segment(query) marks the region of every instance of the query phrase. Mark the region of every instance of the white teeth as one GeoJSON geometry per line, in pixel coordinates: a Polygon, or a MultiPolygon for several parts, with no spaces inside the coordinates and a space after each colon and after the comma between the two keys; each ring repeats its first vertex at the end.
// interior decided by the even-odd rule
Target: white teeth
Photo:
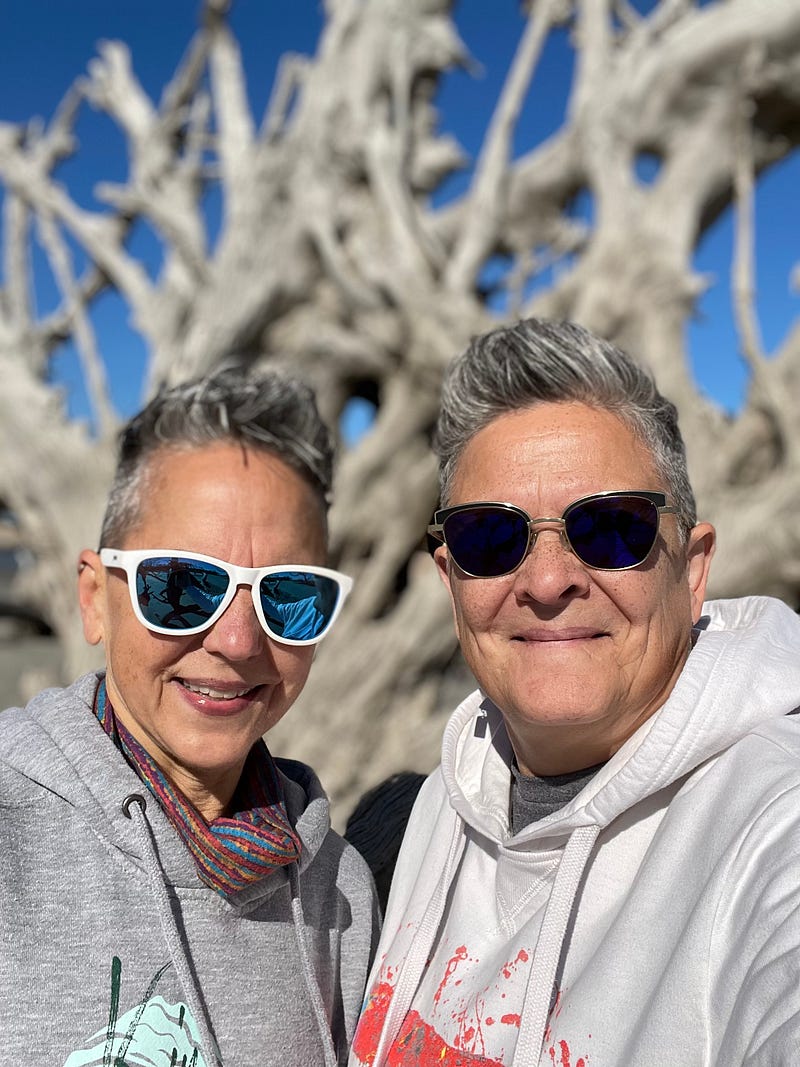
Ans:
{"type": "Polygon", "coordinates": [[[220,690],[205,686],[195,685],[182,680],[182,685],[189,690],[198,694],[217,700],[221,700],[234,699],[244,695],[250,691],[250,687],[234,691],[226,690],[220,690]]]}

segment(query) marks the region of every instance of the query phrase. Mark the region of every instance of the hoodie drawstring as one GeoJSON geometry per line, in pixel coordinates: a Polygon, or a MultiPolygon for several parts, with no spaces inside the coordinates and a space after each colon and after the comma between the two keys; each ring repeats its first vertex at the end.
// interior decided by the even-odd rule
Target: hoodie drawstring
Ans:
{"type": "Polygon", "coordinates": [[[295,862],[288,866],[291,894],[291,906],[294,928],[299,950],[302,971],[318,1030],[325,1054],[325,1067],[337,1067],[339,1060],[334,1046],[330,1024],[313,968],[305,931],[305,921],[303,913],[298,868],[295,862]]]}
{"type": "Polygon", "coordinates": [[[435,937],[444,912],[450,886],[466,845],[466,834],[463,821],[457,816],[446,860],[437,884],[410,945],[397,982],[383,1025],[379,1043],[373,1062],[373,1067],[382,1067],[410,1007],[428,959],[428,954],[435,937]]]}
{"type": "Polygon", "coordinates": [[[533,957],[521,1011],[521,1024],[511,1067],[527,1067],[539,1063],[551,1008],[552,996],[567,927],[582,876],[600,831],[600,826],[579,826],[570,836],[559,864],[546,908],[533,957]]]}
{"type": "Polygon", "coordinates": [[[180,981],[188,1004],[199,1030],[203,1055],[209,1067],[222,1067],[222,1063],[206,1012],[198,993],[187,954],[177,928],[163,873],[156,849],[153,835],[146,813],[146,800],[141,794],[131,794],[123,800],[122,811],[132,822],[140,842],[163,935],[180,981]]]}

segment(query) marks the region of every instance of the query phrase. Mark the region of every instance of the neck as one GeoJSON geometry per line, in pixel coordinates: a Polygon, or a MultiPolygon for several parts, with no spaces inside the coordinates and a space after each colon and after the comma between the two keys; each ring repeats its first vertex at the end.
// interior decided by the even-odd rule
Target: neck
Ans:
{"type": "Polygon", "coordinates": [[[208,825],[219,817],[229,816],[232,812],[232,800],[241,771],[241,767],[232,781],[211,781],[199,778],[183,769],[165,766],[154,756],[173,787],[179,790],[202,816],[208,825]]]}

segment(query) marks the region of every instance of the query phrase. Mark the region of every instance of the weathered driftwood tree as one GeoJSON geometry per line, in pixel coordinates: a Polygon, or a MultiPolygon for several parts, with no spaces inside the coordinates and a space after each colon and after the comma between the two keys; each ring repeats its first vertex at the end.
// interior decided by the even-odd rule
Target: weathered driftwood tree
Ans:
{"type": "Polygon", "coordinates": [[[73,606],[76,548],[95,539],[118,423],[106,386],[108,352],[99,352],[92,323],[95,300],[109,286],[122,295],[151,355],[148,388],[209,369],[233,351],[245,362],[280,359],[313,382],[332,426],[352,396],[366,396],[377,404],[373,429],[340,459],[333,523],[334,560],[358,580],[340,628],[323,645],[302,702],[278,729],[276,745],[316,764],[343,811],[361,789],[402,765],[427,770],[436,760],[442,717],[467,683],[460,671],[447,603],[420,542],[437,494],[429,440],[442,368],[471,335],[495,321],[480,280],[487,261],[501,253],[513,264],[505,279],[507,317],[532,313],[576,319],[624,345],[649,364],[680,408],[702,511],[721,531],[713,593],[773,592],[796,604],[800,596],[800,437],[800,331],[793,329],[771,359],[762,350],[753,299],[752,189],[765,168],[792,153],[800,139],[800,0],[659,0],[642,17],[628,0],[532,0],[523,36],[486,134],[469,190],[458,202],[436,211],[429,196],[462,160],[458,146],[437,132],[436,89],[442,72],[465,59],[448,0],[326,0],[327,20],[315,58],[285,57],[263,119],[249,113],[239,52],[225,20],[225,0],[207,0],[202,25],[158,104],[141,90],[123,44],[106,44],[48,125],[0,126],[0,180],[4,188],[3,288],[0,292],[0,490],[37,562],[26,581],[63,644],[69,675],[87,662],[73,606]],[[742,351],[752,372],[746,406],[727,417],[697,390],[687,360],[685,328],[704,283],[691,269],[694,250],[705,229],[731,204],[738,220],[732,278],[742,351]],[[75,115],[88,104],[107,113],[128,139],[128,181],[99,189],[105,212],[79,207],[53,173],[74,150],[75,115]],[[565,123],[553,137],[512,161],[511,138],[547,36],[567,28],[577,57],[565,123]],[[70,422],[47,376],[54,351],[69,336],[79,350],[94,411],[94,430],[70,422]],[[63,297],[56,313],[37,318],[30,280],[31,242],[43,248],[63,297]],[[155,278],[130,250],[127,237],[144,224],[163,244],[163,263],[155,278]],[[211,185],[219,189],[223,215],[214,241],[202,199],[211,185]],[[579,193],[592,198],[592,221],[580,221],[570,209],[579,193]],[[637,178],[637,163],[644,154],[657,161],[657,174],[645,184],[637,178]]]}

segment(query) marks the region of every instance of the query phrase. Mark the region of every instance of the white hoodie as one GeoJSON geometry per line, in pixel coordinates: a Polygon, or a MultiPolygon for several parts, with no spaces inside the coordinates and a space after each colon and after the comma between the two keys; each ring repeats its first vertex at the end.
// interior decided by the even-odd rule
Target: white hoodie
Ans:
{"type": "Polygon", "coordinates": [[[800,715],[791,715],[800,705],[800,618],[779,601],[757,597],[707,604],[695,646],[668,700],[565,807],[512,836],[509,826],[511,748],[498,709],[476,692],[455,711],[445,731],[441,766],[425,783],[413,811],[396,870],[382,935],[350,1061],[352,1066],[389,1067],[535,1067],[796,1067],[800,1062],[800,715]]]}

